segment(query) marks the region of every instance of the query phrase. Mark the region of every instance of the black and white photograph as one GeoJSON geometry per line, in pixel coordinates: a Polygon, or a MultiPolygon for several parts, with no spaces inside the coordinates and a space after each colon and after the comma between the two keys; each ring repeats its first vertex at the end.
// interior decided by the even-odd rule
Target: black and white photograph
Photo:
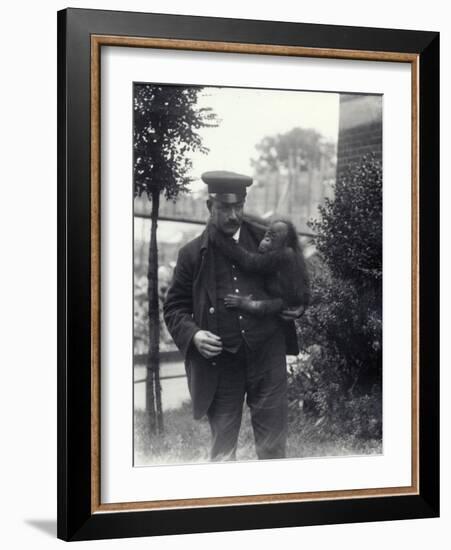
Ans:
{"type": "Polygon", "coordinates": [[[293,550],[304,547],[355,550],[447,548],[451,533],[451,425],[451,368],[451,245],[451,162],[451,70],[451,26],[444,1],[401,3],[391,1],[255,2],[78,0],[38,2],[7,3],[3,11],[2,106],[2,314],[2,548],[52,550],[66,542],[83,542],[83,549],[163,550],[293,550]]]}
{"type": "Polygon", "coordinates": [[[133,310],[133,463],[135,467],[216,462],[376,455],[383,454],[382,389],[382,271],[383,94],[161,84],[153,82],[133,82],[133,310]]]}

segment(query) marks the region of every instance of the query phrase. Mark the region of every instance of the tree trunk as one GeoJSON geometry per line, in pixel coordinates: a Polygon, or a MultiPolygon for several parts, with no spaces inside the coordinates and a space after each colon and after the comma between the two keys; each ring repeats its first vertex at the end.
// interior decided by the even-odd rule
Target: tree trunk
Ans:
{"type": "Polygon", "coordinates": [[[152,345],[154,324],[153,321],[153,310],[154,312],[153,300],[154,290],[153,292],[154,282],[154,269],[152,265],[153,250],[152,249],[152,227],[151,229],[148,259],[148,270],[147,274],[148,280],[148,311],[149,333],[149,345],[146,366],[147,371],[146,382],[146,411],[148,418],[149,431],[151,435],[156,432],[156,418],[155,395],[154,357],[152,345]]]}
{"type": "Polygon", "coordinates": [[[157,235],[157,226],[160,194],[157,189],[152,194],[151,231],[149,249],[148,278],[149,325],[149,348],[147,364],[146,406],[148,411],[150,427],[152,432],[162,433],[164,428],[161,398],[160,371],[159,343],[160,337],[160,323],[158,289],[158,258],[157,235]]]}

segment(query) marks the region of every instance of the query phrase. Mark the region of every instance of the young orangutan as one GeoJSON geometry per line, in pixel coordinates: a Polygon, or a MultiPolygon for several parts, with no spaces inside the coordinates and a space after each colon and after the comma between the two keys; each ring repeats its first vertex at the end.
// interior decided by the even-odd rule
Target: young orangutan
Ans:
{"type": "Polygon", "coordinates": [[[243,271],[254,272],[266,275],[265,286],[268,293],[272,298],[264,300],[254,300],[251,295],[245,296],[227,295],[224,300],[226,307],[235,308],[246,313],[259,316],[279,313],[288,308],[302,305],[307,306],[309,301],[309,280],[303,255],[295,227],[291,221],[279,219],[271,223],[258,247],[258,253],[250,252],[243,248],[232,239],[219,232],[214,230],[210,233],[210,237],[214,244],[219,247],[224,254],[239,265],[243,271]]]}

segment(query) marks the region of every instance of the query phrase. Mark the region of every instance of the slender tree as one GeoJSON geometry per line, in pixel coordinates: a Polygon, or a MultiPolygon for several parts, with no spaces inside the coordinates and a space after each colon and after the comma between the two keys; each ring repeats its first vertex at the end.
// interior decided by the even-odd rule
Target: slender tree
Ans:
{"type": "Polygon", "coordinates": [[[199,108],[197,99],[203,88],[144,84],[134,84],[134,191],[136,197],[145,193],[152,204],[148,270],[149,332],[149,349],[147,362],[146,407],[149,417],[150,430],[162,433],[164,428],[162,410],[159,359],[159,345],[160,329],[158,293],[158,260],[157,231],[159,207],[162,193],[167,200],[175,200],[179,194],[187,191],[191,179],[188,174],[192,166],[190,154],[197,151],[207,154],[208,150],[202,143],[202,138],[198,130],[204,127],[217,126],[216,116],[210,108],[199,108]]]}

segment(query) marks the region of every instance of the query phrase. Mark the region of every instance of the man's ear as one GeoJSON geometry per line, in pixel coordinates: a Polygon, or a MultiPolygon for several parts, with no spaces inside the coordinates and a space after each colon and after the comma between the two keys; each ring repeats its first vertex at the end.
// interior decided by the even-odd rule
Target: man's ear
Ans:
{"type": "Polygon", "coordinates": [[[212,203],[211,199],[207,199],[206,204],[208,210],[211,215],[212,203]]]}

